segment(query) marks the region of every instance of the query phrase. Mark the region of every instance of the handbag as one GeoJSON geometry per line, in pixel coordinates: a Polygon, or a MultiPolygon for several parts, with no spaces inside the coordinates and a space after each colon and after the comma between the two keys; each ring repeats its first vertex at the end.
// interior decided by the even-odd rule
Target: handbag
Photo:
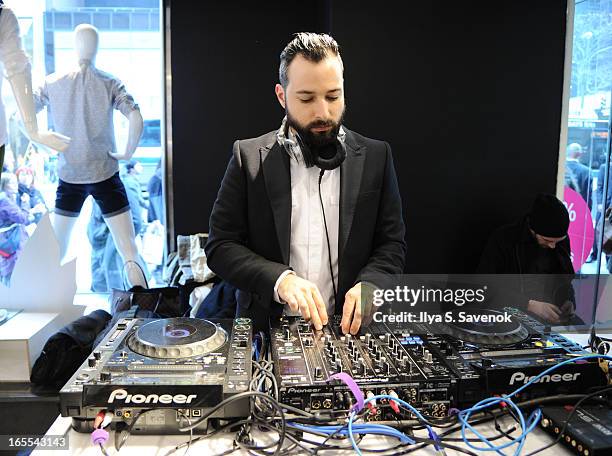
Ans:
{"type": "MultiPolygon", "coordinates": [[[[188,315],[190,311],[189,305],[182,304],[180,297],[180,290],[176,287],[170,287],[148,288],[148,283],[146,288],[139,286],[135,286],[128,290],[112,289],[110,306],[112,315],[114,316],[121,312],[133,309],[138,309],[150,311],[162,318],[169,318],[182,317],[188,315]]],[[[134,262],[139,267],[138,263],[134,262]]]]}

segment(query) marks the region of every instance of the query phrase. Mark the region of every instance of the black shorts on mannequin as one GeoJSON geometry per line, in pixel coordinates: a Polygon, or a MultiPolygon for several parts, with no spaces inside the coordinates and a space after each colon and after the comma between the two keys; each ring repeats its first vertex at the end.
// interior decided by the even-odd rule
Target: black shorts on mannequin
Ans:
{"type": "Polygon", "coordinates": [[[89,184],[74,184],[59,180],[56,197],[55,212],[61,215],[71,217],[77,217],[87,196],[92,195],[99,206],[104,217],[108,218],[128,211],[130,208],[125,188],[117,172],[110,178],[100,182],[89,184]]]}

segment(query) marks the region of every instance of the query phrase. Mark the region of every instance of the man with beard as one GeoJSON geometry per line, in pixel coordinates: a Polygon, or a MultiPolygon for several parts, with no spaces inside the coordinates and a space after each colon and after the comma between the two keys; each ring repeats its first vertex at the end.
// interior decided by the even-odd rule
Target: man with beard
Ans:
{"type": "Polygon", "coordinates": [[[286,112],[280,128],[257,138],[235,141],[231,158],[211,214],[209,239],[206,248],[208,265],[219,276],[237,288],[237,315],[253,318],[255,329],[265,329],[269,318],[285,314],[302,316],[318,330],[327,324],[331,314],[342,314],[341,327],[344,333],[357,334],[367,310],[362,303],[362,284],[376,283],[376,276],[402,273],[405,260],[404,228],[399,191],[390,148],[386,142],[366,138],[342,126],[345,107],[342,61],[336,41],[326,34],[298,33],[280,55],[279,82],[275,88],[277,99],[286,112]]]}

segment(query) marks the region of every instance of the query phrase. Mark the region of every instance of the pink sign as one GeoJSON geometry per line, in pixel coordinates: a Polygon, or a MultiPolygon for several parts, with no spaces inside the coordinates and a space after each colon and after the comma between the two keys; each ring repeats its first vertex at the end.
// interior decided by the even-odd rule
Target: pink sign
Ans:
{"type": "Polygon", "coordinates": [[[572,263],[575,270],[578,272],[589,256],[592,249],[595,235],[594,230],[593,221],[589,207],[580,194],[566,186],[564,189],[564,203],[569,213],[570,223],[568,233],[570,239],[572,263]]]}

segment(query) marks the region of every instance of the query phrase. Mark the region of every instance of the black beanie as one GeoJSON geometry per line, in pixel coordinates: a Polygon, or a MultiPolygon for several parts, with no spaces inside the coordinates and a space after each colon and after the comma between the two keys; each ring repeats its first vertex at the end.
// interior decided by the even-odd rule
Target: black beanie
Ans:
{"type": "Polygon", "coordinates": [[[529,224],[531,229],[537,234],[548,237],[555,238],[566,236],[569,225],[569,215],[565,205],[553,195],[541,193],[537,195],[530,212],[529,217],[529,224]]]}

